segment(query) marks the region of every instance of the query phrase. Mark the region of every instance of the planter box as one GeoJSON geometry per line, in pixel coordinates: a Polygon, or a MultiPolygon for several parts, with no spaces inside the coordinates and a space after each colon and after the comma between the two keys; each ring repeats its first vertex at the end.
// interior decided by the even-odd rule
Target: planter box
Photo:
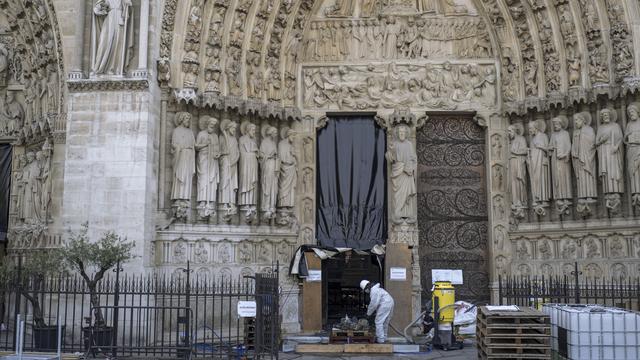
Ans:
{"type": "MultiPolygon", "coordinates": [[[[36,350],[49,351],[57,351],[58,345],[58,326],[51,326],[47,327],[39,328],[33,327],[33,336],[35,348],[36,350]]],[[[61,327],[62,334],[61,339],[63,345],[64,341],[65,326],[61,327]]]]}

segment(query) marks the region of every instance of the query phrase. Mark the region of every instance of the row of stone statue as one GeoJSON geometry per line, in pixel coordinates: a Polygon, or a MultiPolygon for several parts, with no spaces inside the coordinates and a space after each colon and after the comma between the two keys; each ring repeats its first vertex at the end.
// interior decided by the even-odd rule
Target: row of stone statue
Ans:
{"type": "Polygon", "coordinates": [[[471,39],[463,52],[457,55],[472,57],[485,57],[491,55],[491,45],[486,31],[480,29],[477,21],[465,18],[426,19],[416,18],[389,17],[382,19],[371,19],[354,22],[350,21],[320,21],[312,22],[305,42],[304,57],[308,60],[336,60],[359,59],[418,59],[446,55],[451,51],[447,45],[441,42],[457,40],[471,39]]]}
{"type": "Polygon", "coordinates": [[[600,122],[596,132],[591,126],[592,118],[590,112],[582,112],[574,115],[573,141],[567,130],[568,122],[567,116],[559,116],[552,119],[553,130],[549,138],[545,132],[546,126],[545,120],[536,120],[529,123],[528,128],[531,138],[529,145],[523,135],[524,130],[522,124],[517,123],[509,126],[510,150],[509,166],[512,202],[512,214],[517,218],[524,218],[527,205],[527,172],[531,192],[532,208],[537,215],[544,216],[550,200],[554,199],[559,213],[568,215],[574,196],[572,182],[575,177],[578,203],[575,210],[585,218],[591,213],[591,205],[598,200],[598,179],[600,179],[607,209],[613,213],[620,211],[622,195],[625,191],[624,147],[626,144],[627,160],[627,173],[633,205],[640,208],[640,120],[640,104],[635,103],[627,106],[628,122],[625,132],[618,123],[616,111],[608,108],[602,109],[599,113],[600,122]]]}
{"type": "Polygon", "coordinates": [[[48,221],[48,211],[51,200],[51,157],[53,149],[50,142],[46,140],[41,150],[35,151],[29,151],[25,154],[17,156],[17,162],[16,171],[14,175],[15,186],[14,190],[17,194],[16,207],[19,221],[24,224],[46,224],[48,221]]]}
{"type": "Polygon", "coordinates": [[[280,139],[277,143],[278,129],[266,123],[261,126],[262,139],[259,147],[257,140],[257,126],[246,119],[240,124],[241,137],[236,139],[237,123],[229,119],[223,119],[219,126],[219,136],[216,130],[219,121],[216,117],[202,116],[199,122],[200,131],[196,137],[191,129],[192,115],[186,112],[176,113],[175,124],[171,139],[171,152],[173,156],[173,177],[171,196],[173,203],[174,215],[177,219],[186,220],[191,201],[193,177],[197,174],[197,212],[200,220],[206,220],[215,215],[217,210],[221,210],[222,219],[228,223],[239,208],[248,224],[256,220],[259,202],[262,219],[268,222],[275,221],[278,214],[278,224],[287,225],[292,220],[297,180],[297,159],[292,145],[294,133],[288,126],[280,129],[280,139]]]}

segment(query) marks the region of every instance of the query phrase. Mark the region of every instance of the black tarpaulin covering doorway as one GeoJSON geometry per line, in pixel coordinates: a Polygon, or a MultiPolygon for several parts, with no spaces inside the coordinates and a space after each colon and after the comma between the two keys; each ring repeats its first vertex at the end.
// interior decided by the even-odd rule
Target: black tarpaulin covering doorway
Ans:
{"type": "Polygon", "coordinates": [[[11,175],[12,146],[7,144],[0,144],[0,241],[5,241],[7,236],[9,215],[9,201],[10,197],[11,175]]]}
{"type": "Polygon", "coordinates": [[[331,116],[326,127],[319,131],[317,142],[317,218],[316,233],[320,246],[353,248],[359,250],[368,250],[377,245],[386,243],[387,233],[386,194],[386,163],[385,159],[386,139],[384,130],[377,126],[372,116],[331,116]]]}

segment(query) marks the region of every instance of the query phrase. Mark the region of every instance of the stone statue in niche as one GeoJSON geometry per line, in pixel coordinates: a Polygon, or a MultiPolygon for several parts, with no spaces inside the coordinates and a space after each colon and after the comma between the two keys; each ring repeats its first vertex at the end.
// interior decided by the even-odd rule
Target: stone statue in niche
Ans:
{"type": "Polygon", "coordinates": [[[540,258],[544,260],[547,260],[553,257],[551,245],[548,240],[543,240],[540,244],[538,250],[540,254],[540,258]]]}
{"type": "Polygon", "coordinates": [[[239,187],[238,204],[243,212],[247,223],[251,223],[255,220],[256,214],[257,197],[256,196],[258,188],[258,146],[256,142],[256,125],[248,121],[244,121],[241,125],[241,131],[242,135],[239,140],[239,152],[240,156],[239,163],[239,187]]]}
{"type": "Polygon", "coordinates": [[[514,217],[518,219],[524,218],[527,205],[526,170],[526,164],[528,152],[527,142],[523,135],[524,130],[522,124],[516,123],[508,126],[508,133],[510,141],[510,152],[509,161],[511,197],[511,211],[514,217]]]}
{"type": "Polygon", "coordinates": [[[298,180],[297,165],[298,161],[293,146],[293,139],[295,134],[293,130],[287,127],[283,127],[280,131],[281,139],[278,145],[278,154],[280,159],[278,200],[279,218],[278,222],[282,225],[290,225],[293,214],[293,209],[295,205],[296,186],[298,180]]]}
{"type": "Polygon", "coordinates": [[[633,103],[627,107],[628,121],[625,133],[625,143],[627,146],[627,170],[630,181],[632,200],[633,206],[640,209],[640,103],[633,103]]]}
{"type": "Polygon", "coordinates": [[[572,189],[571,164],[571,139],[567,130],[568,120],[566,116],[559,116],[552,119],[553,131],[550,138],[550,142],[549,151],[550,149],[553,189],[553,195],[556,202],[556,208],[560,214],[569,215],[570,213],[571,199],[573,198],[572,189]]]}
{"type": "Polygon", "coordinates": [[[278,180],[279,166],[278,151],[276,143],[278,132],[277,128],[270,125],[264,125],[262,128],[262,141],[260,147],[261,183],[262,192],[261,193],[261,208],[265,220],[269,221],[275,217],[278,192],[278,180]]]}
{"type": "Polygon", "coordinates": [[[4,111],[0,115],[0,134],[15,136],[23,130],[25,115],[23,106],[18,102],[13,91],[7,91],[5,97],[4,111]]]}
{"type": "Polygon", "coordinates": [[[19,217],[23,222],[28,224],[37,223],[40,218],[41,202],[40,204],[41,185],[39,181],[41,170],[40,166],[36,157],[36,153],[31,151],[26,154],[26,164],[22,172],[22,187],[23,195],[21,196],[22,202],[22,206],[19,210],[19,217]]]}
{"type": "Polygon", "coordinates": [[[176,128],[173,131],[171,139],[171,153],[173,156],[173,181],[171,195],[173,201],[174,217],[183,221],[187,219],[187,213],[190,207],[193,177],[195,173],[195,138],[191,126],[192,115],[187,112],[180,112],[176,114],[175,121],[176,128]]]}
{"type": "Polygon", "coordinates": [[[528,128],[531,136],[531,140],[527,159],[530,179],[532,198],[532,207],[535,213],[540,216],[546,215],[545,207],[548,207],[548,202],[551,197],[550,178],[550,167],[548,154],[549,146],[549,142],[547,134],[545,133],[546,127],[544,120],[539,119],[529,123],[528,128]]]}
{"type": "Polygon", "coordinates": [[[224,213],[223,220],[229,222],[232,216],[237,214],[236,201],[238,186],[238,169],[239,153],[238,142],[236,138],[237,124],[229,119],[224,119],[221,123],[220,127],[221,131],[221,135],[219,139],[220,147],[220,156],[219,160],[220,172],[220,197],[219,202],[224,213]]]}
{"type": "Polygon", "coordinates": [[[600,110],[600,119],[601,123],[597,130],[595,144],[598,150],[599,176],[602,180],[605,197],[605,204],[608,209],[615,213],[620,209],[621,203],[621,194],[624,192],[623,143],[624,138],[621,126],[616,122],[617,116],[615,111],[607,108],[600,110]]]}
{"type": "Polygon", "coordinates": [[[42,149],[42,156],[40,177],[41,187],[41,220],[44,222],[50,222],[49,215],[49,209],[51,201],[52,180],[51,175],[51,159],[53,148],[48,138],[46,139],[42,149]]]}
{"type": "Polygon", "coordinates": [[[591,125],[591,115],[588,111],[574,115],[574,123],[573,140],[571,154],[573,167],[577,183],[577,190],[578,202],[576,211],[584,217],[588,216],[591,212],[591,204],[596,203],[597,193],[596,162],[595,133],[591,125]]]}
{"type": "Polygon", "coordinates": [[[133,37],[134,31],[132,22],[133,16],[133,8],[131,0],[97,0],[93,8],[93,12],[91,54],[91,71],[92,75],[115,75],[120,76],[124,75],[126,67],[133,53],[133,37]]]}
{"type": "Polygon", "coordinates": [[[408,139],[409,133],[409,127],[405,125],[398,125],[395,130],[395,138],[389,146],[386,156],[391,165],[391,170],[390,174],[394,208],[392,218],[394,223],[398,224],[409,223],[415,223],[416,219],[417,203],[416,170],[417,172],[417,157],[413,143],[408,139]]]}
{"type": "Polygon", "coordinates": [[[215,215],[217,195],[219,179],[219,165],[218,160],[220,156],[220,151],[218,135],[215,132],[215,128],[218,123],[216,118],[208,116],[203,116],[200,120],[199,126],[201,130],[198,134],[196,139],[195,148],[197,151],[197,184],[198,188],[197,195],[198,207],[197,207],[199,219],[207,219],[211,216],[215,215]]]}

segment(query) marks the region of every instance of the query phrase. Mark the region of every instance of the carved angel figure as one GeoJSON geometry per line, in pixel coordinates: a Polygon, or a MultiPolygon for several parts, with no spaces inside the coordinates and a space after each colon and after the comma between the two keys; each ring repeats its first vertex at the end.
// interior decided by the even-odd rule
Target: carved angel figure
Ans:
{"type": "Polygon", "coordinates": [[[399,125],[396,129],[396,140],[390,144],[386,157],[391,164],[391,183],[393,192],[394,212],[393,220],[397,223],[414,223],[416,218],[417,202],[417,188],[415,179],[417,168],[417,156],[413,145],[408,138],[409,128],[405,125],[399,125]]]}
{"type": "Polygon", "coordinates": [[[93,8],[93,13],[91,55],[91,70],[92,74],[123,75],[133,50],[133,25],[131,20],[133,19],[133,8],[131,0],[97,0],[93,8]]]}

